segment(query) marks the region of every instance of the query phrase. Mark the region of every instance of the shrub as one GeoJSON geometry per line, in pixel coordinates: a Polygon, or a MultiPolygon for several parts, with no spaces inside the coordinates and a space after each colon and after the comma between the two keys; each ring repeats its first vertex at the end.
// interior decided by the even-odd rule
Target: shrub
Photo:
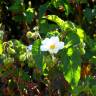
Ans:
{"type": "Polygon", "coordinates": [[[33,1],[25,0],[1,0],[0,3],[0,39],[0,95],[3,96],[70,96],[68,95],[77,96],[95,96],[96,92],[96,65],[96,28],[95,30],[96,22],[96,2],[92,0],[37,0],[33,1]]]}

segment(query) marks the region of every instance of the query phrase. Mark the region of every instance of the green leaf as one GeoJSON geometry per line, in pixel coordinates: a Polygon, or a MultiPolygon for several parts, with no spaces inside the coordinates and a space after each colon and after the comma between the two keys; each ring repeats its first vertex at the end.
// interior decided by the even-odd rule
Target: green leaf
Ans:
{"type": "Polygon", "coordinates": [[[14,58],[9,57],[5,57],[7,58],[4,58],[3,62],[5,67],[8,68],[9,68],[12,63],[14,62],[14,58]]]}
{"type": "Polygon", "coordinates": [[[90,61],[92,64],[96,64],[96,56],[92,56],[92,59],[91,57],[90,61]]]}
{"type": "Polygon", "coordinates": [[[84,15],[87,20],[90,21],[93,19],[92,9],[90,8],[86,8],[84,12],[84,15]]]}
{"type": "Polygon", "coordinates": [[[29,8],[25,11],[25,15],[23,16],[25,16],[25,20],[29,23],[31,23],[33,21],[34,15],[34,9],[33,8],[29,8]]]}
{"type": "Polygon", "coordinates": [[[64,5],[65,2],[66,4],[67,0],[51,0],[51,4],[56,8],[57,8],[61,5],[64,5]]]}
{"type": "Polygon", "coordinates": [[[65,15],[68,16],[70,12],[71,13],[72,12],[72,8],[71,8],[70,4],[66,3],[64,3],[65,11],[65,15]]]}
{"type": "Polygon", "coordinates": [[[61,29],[62,30],[68,31],[67,30],[75,31],[76,27],[75,24],[69,21],[65,21],[58,17],[59,16],[53,15],[49,15],[45,17],[42,18],[45,18],[56,23],[61,29]]]}
{"type": "Polygon", "coordinates": [[[27,73],[23,70],[19,68],[18,67],[15,71],[13,68],[13,72],[15,77],[19,77],[25,81],[30,81],[30,76],[27,74],[29,73],[27,73]]]}
{"type": "Polygon", "coordinates": [[[38,68],[42,69],[43,65],[42,66],[43,56],[40,50],[41,41],[39,39],[37,40],[36,40],[32,46],[32,51],[33,57],[38,68]]]}
{"type": "Polygon", "coordinates": [[[51,2],[56,9],[57,7],[58,9],[59,5],[61,5],[61,4],[60,0],[51,0],[51,2]]]}
{"type": "Polygon", "coordinates": [[[68,56],[72,56],[73,54],[73,49],[72,48],[68,48],[67,56],[68,54],[68,56]]]}
{"type": "Polygon", "coordinates": [[[92,10],[93,11],[93,15],[95,18],[96,14],[96,4],[92,10]]]}
{"type": "Polygon", "coordinates": [[[75,88],[77,86],[80,79],[81,64],[81,60],[80,53],[78,49],[73,47],[74,48],[70,48],[67,50],[68,49],[64,49],[62,53],[60,54],[61,58],[60,57],[61,61],[60,67],[64,74],[64,76],[66,80],[71,86],[73,88],[75,88]]]}
{"type": "Polygon", "coordinates": [[[22,70],[19,70],[19,74],[22,79],[26,81],[30,81],[30,77],[27,73],[22,70]]]}
{"type": "Polygon", "coordinates": [[[69,50],[65,49],[59,52],[61,63],[59,66],[60,68],[60,70],[62,70],[64,74],[68,72],[68,71],[71,66],[69,65],[70,63],[70,59],[68,55],[67,56],[67,51],[69,50]]]}
{"type": "Polygon", "coordinates": [[[95,94],[92,96],[96,96],[96,85],[93,85],[91,89],[93,94],[95,94]]]}
{"type": "Polygon", "coordinates": [[[5,71],[3,66],[2,72],[0,69],[0,71],[3,75],[2,76],[3,78],[7,78],[10,74],[13,75],[14,73],[14,69],[10,68],[9,68],[5,71]]]}
{"type": "MultiPolygon", "coordinates": [[[[47,34],[48,35],[51,33],[54,33],[52,34],[57,33],[56,31],[56,27],[57,28],[59,27],[55,24],[48,24],[48,21],[45,19],[41,19],[39,25],[40,23],[39,27],[40,25],[40,33],[44,35],[43,36],[47,34]],[[54,31],[55,32],[53,32],[53,31],[54,31]]],[[[60,32],[58,32],[58,33],[59,33],[60,32]]]]}
{"type": "Polygon", "coordinates": [[[49,37],[56,36],[60,36],[60,33],[56,30],[54,30],[47,33],[48,38],[49,37]]]}
{"type": "Polygon", "coordinates": [[[13,2],[13,3],[9,8],[10,11],[17,12],[17,13],[21,11],[21,13],[24,9],[21,4],[21,0],[17,0],[13,2]]]}
{"type": "Polygon", "coordinates": [[[23,22],[25,19],[23,15],[21,14],[22,15],[17,15],[12,18],[14,21],[19,22],[23,22]]]}
{"type": "Polygon", "coordinates": [[[65,47],[68,46],[74,46],[74,47],[78,45],[80,43],[80,39],[78,35],[74,32],[68,32],[68,33],[65,39],[66,44],[65,47]]]}
{"type": "Polygon", "coordinates": [[[3,50],[2,45],[2,41],[0,39],[0,56],[2,54],[3,50]]]}
{"type": "Polygon", "coordinates": [[[84,38],[84,30],[80,28],[77,28],[77,32],[76,32],[79,37],[80,37],[80,41],[83,42],[84,38]]]}
{"type": "Polygon", "coordinates": [[[80,3],[84,4],[85,3],[86,5],[87,1],[88,0],[79,0],[80,3]]]}
{"type": "Polygon", "coordinates": [[[40,32],[42,35],[42,32],[45,36],[47,33],[48,31],[49,33],[48,23],[45,19],[41,19],[39,25],[40,23],[39,27],[40,25],[40,32]]]}
{"type": "Polygon", "coordinates": [[[45,18],[56,23],[59,27],[60,25],[60,27],[63,31],[64,27],[64,23],[65,25],[64,21],[57,16],[55,15],[48,15],[47,17],[43,17],[45,18]]]}
{"type": "MultiPolygon", "coordinates": [[[[0,40],[3,40],[4,31],[2,30],[0,30],[0,40]]],[[[1,25],[0,23],[0,27],[1,29],[1,25]]]]}
{"type": "Polygon", "coordinates": [[[49,2],[46,3],[40,6],[39,11],[39,18],[40,18],[46,14],[47,13],[45,13],[49,5],[50,5],[49,2]]]}

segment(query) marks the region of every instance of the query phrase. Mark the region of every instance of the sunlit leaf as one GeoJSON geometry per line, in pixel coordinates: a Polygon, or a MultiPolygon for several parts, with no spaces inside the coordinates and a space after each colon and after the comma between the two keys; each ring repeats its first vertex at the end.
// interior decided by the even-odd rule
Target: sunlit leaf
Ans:
{"type": "Polygon", "coordinates": [[[68,48],[67,56],[68,54],[68,56],[72,56],[73,52],[73,49],[72,48],[68,48]]]}
{"type": "Polygon", "coordinates": [[[74,47],[78,46],[79,42],[80,44],[80,39],[78,35],[74,32],[69,31],[65,39],[66,44],[65,47],[70,46],[74,46],[74,47]]]}
{"type": "Polygon", "coordinates": [[[72,88],[75,88],[77,86],[80,79],[81,64],[81,59],[79,50],[73,47],[74,48],[69,48],[67,52],[67,50],[62,52],[61,57],[62,55],[61,59],[62,58],[61,60],[62,62],[60,66],[63,71],[65,79],[69,82],[72,88]]]}
{"type": "Polygon", "coordinates": [[[24,14],[25,20],[29,23],[31,23],[33,21],[34,15],[34,9],[33,8],[30,8],[26,9],[26,10],[24,14]]]}
{"type": "Polygon", "coordinates": [[[64,3],[65,11],[65,15],[68,16],[69,14],[70,12],[71,14],[72,9],[70,5],[68,4],[70,3],[64,3]]]}
{"type": "Polygon", "coordinates": [[[58,25],[59,25],[62,30],[64,29],[64,23],[65,25],[64,21],[57,16],[55,15],[49,15],[46,17],[42,17],[45,18],[56,23],[58,25]]]}
{"type": "Polygon", "coordinates": [[[2,54],[3,50],[2,46],[2,42],[0,40],[0,56],[2,54]]]}
{"type": "Polygon", "coordinates": [[[77,34],[80,38],[80,41],[83,42],[84,38],[84,30],[80,28],[77,28],[77,34]]]}
{"type": "Polygon", "coordinates": [[[59,16],[53,15],[47,15],[49,16],[44,17],[46,16],[42,17],[45,18],[56,23],[61,29],[62,30],[66,30],[67,31],[68,30],[75,31],[75,24],[69,21],[65,21],[58,17],[59,16]]]}

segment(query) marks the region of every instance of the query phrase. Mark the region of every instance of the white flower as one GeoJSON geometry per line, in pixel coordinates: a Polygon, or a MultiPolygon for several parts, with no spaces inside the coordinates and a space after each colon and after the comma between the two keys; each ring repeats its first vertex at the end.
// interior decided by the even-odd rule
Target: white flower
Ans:
{"type": "Polygon", "coordinates": [[[32,45],[28,45],[30,46],[27,46],[27,51],[31,51],[32,49],[32,45]]]}
{"type": "Polygon", "coordinates": [[[64,42],[60,42],[58,37],[57,36],[53,36],[49,39],[50,38],[44,38],[46,39],[42,41],[42,45],[40,47],[41,51],[49,51],[51,53],[49,54],[54,54],[55,52],[55,54],[60,50],[64,48],[64,42]]]}

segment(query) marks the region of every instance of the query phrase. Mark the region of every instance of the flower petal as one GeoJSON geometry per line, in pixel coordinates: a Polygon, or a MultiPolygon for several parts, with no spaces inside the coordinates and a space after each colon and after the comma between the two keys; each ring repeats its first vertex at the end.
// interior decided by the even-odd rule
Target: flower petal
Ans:
{"type": "Polygon", "coordinates": [[[61,49],[65,48],[64,47],[64,42],[59,42],[58,44],[58,48],[61,49]]]}
{"type": "Polygon", "coordinates": [[[32,49],[32,45],[28,45],[30,46],[27,46],[27,51],[31,51],[32,49]]]}
{"type": "Polygon", "coordinates": [[[48,43],[50,39],[48,38],[47,38],[43,40],[42,43],[43,44],[44,44],[48,43]]]}
{"type": "Polygon", "coordinates": [[[40,48],[41,51],[48,51],[48,49],[45,45],[41,45],[40,48]]]}
{"type": "Polygon", "coordinates": [[[59,42],[59,38],[57,36],[53,36],[49,39],[53,42],[59,42]]]}

